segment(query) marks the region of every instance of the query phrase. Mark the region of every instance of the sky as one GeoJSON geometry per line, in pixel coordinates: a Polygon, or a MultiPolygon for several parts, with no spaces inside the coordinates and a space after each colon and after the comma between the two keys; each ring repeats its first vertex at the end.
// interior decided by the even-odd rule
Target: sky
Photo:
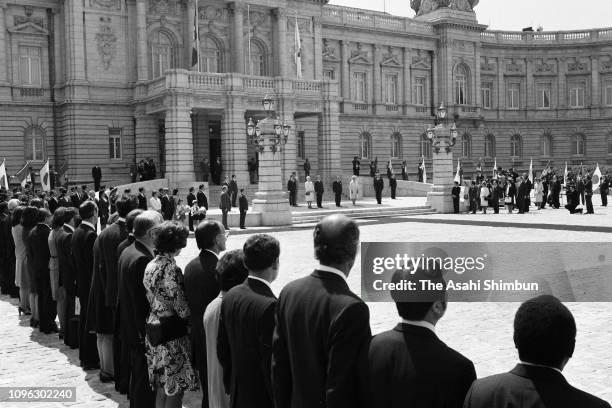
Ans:
{"type": "MultiPolygon", "coordinates": [[[[498,30],[519,31],[523,28],[531,26],[535,29],[539,26],[543,27],[545,31],[579,30],[608,27],[612,27],[612,0],[481,0],[475,8],[478,21],[482,24],[489,25],[489,30],[498,30]]],[[[351,7],[382,11],[386,9],[388,13],[400,16],[414,17],[414,12],[410,7],[410,0],[330,0],[330,4],[336,4],[351,7]]]]}

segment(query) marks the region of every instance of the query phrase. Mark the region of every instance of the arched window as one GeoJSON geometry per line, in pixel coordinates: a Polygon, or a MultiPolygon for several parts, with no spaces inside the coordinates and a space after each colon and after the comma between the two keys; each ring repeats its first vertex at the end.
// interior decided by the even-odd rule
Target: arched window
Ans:
{"type": "Polygon", "coordinates": [[[455,67],[455,104],[460,105],[464,105],[469,104],[468,91],[468,71],[466,67],[462,64],[455,67]]]}
{"type": "Polygon", "coordinates": [[[573,152],[571,153],[574,155],[581,155],[579,156],[585,155],[586,149],[586,143],[585,136],[581,134],[577,134],[573,136],[572,141],[573,152]]]}
{"type": "Polygon", "coordinates": [[[371,152],[371,136],[369,132],[362,132],[359,137],[359,149],[360,157],[365,159],[370,158],[371,152]]]}
{"type": "Polygon", "coordinates": [[[26,129],[24,133],[25,145],[25,160],[38,161],[44,160],[44,151],[45,153],[44,144],[44,135],[42,130],[38,127],[33,126],[26,129]]]}
{"type": "Polygon", "coordinates": [[[427,137],[427,136],[426,132],[421,135],[420,142],[420,156],[422,157],[431,158],[432,156],[432,150],[431,143],[427,137]]]}
{"type": "Polygon", "coordinates": [[[465,131],[462,135],[461,143],[462,147],[462,157],[471,157],[471,137],[469,133],[465,131]]]}
{"type": "Polygon", "coordinates": [[[267,76],[266,51],[264,44],[257,40],[252,39],[250,43],[250,51],[246,49],[247,56],[246,60],[248,65],[246,71],[246,75],[261,76],[267,76]],[[250,61],[248,56],[250,52],[250,61]]]}
{"type": "Polygon", "coordinates": [[[545,133],[542,135],[541,144],[541,155],[544,156],[548,157],[552,155],[552,135],[549,133],[545,133]]]}
{"type": "Polygon", "coordinates": [[[511,150],[510,153],[511,157],[521,157],[522,155],[522,139],[520,135],[518,134],[514,134],[511,138],[511,147],[510,145],[511,150]]]}
{"type": "Polygon", "coordinates": [[[394,132],[391,136],[391,150],[390,154],[392,158],[401,158],[402,156],[402,151],[401,146],[402,138],[400,133],[398,132],[394,132]]]}
{"type": "Polygon", "coordinates": [[[491,158],[496,157],[496,155],[495,136],[492,134],[487,134],[485,137],[485,157],[489,157],[491,158]]]}
{"type": "Polygon", "coordinates": [[[151,37],[151,55],[152,61],[151,63],[152,77],[155,78],[162,76],[166,70],[171,69],[175,67],[175,57],[174,59],[175,48],[172,40],[168,34],[160,30],[151,37]]]}
{"type": "Polygon", "coordinates": [[[223,47],[219,41],[209,35],[205,35],[200,44],[201,49],[200,58],[200,69],[202,72],[219,73],[223,72],[223,47]]]}

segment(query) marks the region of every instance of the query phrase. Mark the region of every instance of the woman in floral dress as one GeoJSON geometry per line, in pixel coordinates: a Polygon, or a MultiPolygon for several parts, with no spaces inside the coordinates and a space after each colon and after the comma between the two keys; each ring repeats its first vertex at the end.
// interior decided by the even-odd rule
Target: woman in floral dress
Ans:
{"type": "MultiPolygon", "coordinates": [[[[154,232],[157,255],[146,267],[143,282],[151,308],[146,324],[159,324],[161,317],[176,315],[185,320],[189,319],[190,311],[185,297],[183,276],[180,268],[176,265],[175,258],[185,246],[189,231],[185,226],[171,221],[167,221],[155,228],[154,232]]],[[[181,407],[184,391],[193,391],[199,389],[199,379],[190,361],[191,349],[188,335],[168,341],[153,347],[146,337],[146,354],[150,384],[156,391],[156,408],[181,407]]]]}

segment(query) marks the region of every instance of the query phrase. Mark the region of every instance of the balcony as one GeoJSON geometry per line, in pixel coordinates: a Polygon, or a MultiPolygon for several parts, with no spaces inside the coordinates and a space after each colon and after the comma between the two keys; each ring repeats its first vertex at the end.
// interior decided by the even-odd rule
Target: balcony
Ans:
{"type": "Polygon", "coordinates": [[[49,90],[44,88],[24,87],[18,86],[12,87],[12,96],[14,101],[27,102],[46,102],[50,101],[50,97],[49,90]]]}
{"type": "Polygon", "coordinates": [[[541,32],[521,32],[499,31],[491,31],[487,30],[481,33],[481,41],[485,44],[493,43],[500,44],[523,44],[531,46],[544,45],[548,46],[553,45],[580,44],[598,42],[612,42],[612,28],[605,28],[601,29],[583,30],[577,31],[541,32]]]}

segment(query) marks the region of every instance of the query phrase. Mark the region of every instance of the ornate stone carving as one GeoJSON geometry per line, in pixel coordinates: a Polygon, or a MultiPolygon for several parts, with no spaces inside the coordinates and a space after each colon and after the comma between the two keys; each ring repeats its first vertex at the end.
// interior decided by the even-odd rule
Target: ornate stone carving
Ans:
{"type": "MultiPolygon", "coordinates": [[[[308,34],[312,34],[312,20],[308,19],[298,18],[298,25],[301,35],[308,34]]],[[[288,17],[287,22],[287,31],[293,33],[295,28],[295,17],[288,17]]]]}
{"type": "Polygon", "coordinates": [[[418,49],[420,50],[416,50],[416,54],[412,59],[412,68],[419,69],[429,70],[431,68],[429,55],[427,51],[422,50],[418,49]]]}
{"type": "Polygon", "coordinates": [[[513,59],[512,59],[509,64],[506,65],[506,71],[509,73],[522,73],[523,69],[522,65],[517,64],[515,60],[513,59]]]}
{"type": "Polygon", "coordinates": [[[587,70],[587,64],[583,63],[576,59],[574,62],[569,62],[567,65],[567,72],[570,73],[583,72],[587,70]]]}
{"type": "Polygon", "coordinates": [[[554,64],[550,64],[543,60],[542,60],[540,64],[536,64],[534,67],[534,73],[537,74],[554,74],[555,70],[554,64]]]}
{"type": "Polygon", "coordinates": [[[94,7],[98,7],[110,9],[120,10],[121,8],[121,1],[119,0],[90,0],[89,2],[90,6],[94,7]]]}
{"type": "Polygon", "coordinates": [[[368,51],[363,49],[363,45],[360,43],[356,43],[357,50],[351,50],[351,57],[349,58],[349,62],[354,63],[371,64],[371,58],[370,60],[368,51]]]}
{"type": "Polygon", "coordinates": [[[178,12],[177,13],[177,9],[178,3],[174,0],[150,0],[149,14],[161,15],[172,16],[176,16],[178,12]]]}
{"type": "Polygon", "coordinates": [[[484,61],[481,62],[481,72],[486,73],[494,73],[496,70],[496,65],[489,62],[488,58],[486,57],[485,56],[484,61]]]}
{"type": "Polygon", "coordinates": [[[116,53],[117,36],[113,32],[111,25],[111,17],[100,17],[100,26],[99,31],[96,35],[97,46],[98,52],[101,58],[104,69],[108,70],[111,64],[112,60],[116,53]]]}
{"type": "Polygon", "coordinates": [[[382,60],[381,65],[383,66],[400,67],[401,65],[399,57],[395,53],[393,47],[389,46],[387,52],[382,54],[382,60]]]}
{"type": "Polygon", "coordinates": [[[333,43],[329,40],[324,38],[323,42],[323,46],[322,55],[324,60],[329,61],[334,61],[336,62],[340,60],[340,59],[337,54],[337,49],[333,43]]]}
{"type": "Polygon", "coordinates": [[[198,16],[199,20],[203,21],[212,22],[228,22],[228,9],[224,8],[215,7],[211,5],[206,6],[200,6],[198,12],[198,16]]]}
{"type": "Polygon", "coordinates": [[[612,72],[612,56],[610,56],[609,59],[609,61],[600,63],[600,72],[605,73],[612,72]]]}
{"type": "Polygon", "coordinates": [[[479,3],[479,0],[411,0],[411,5],[412,9],[416,12],[418,16],[431,12],[439,8],[448,8],[463,11],[473,12],[473,8],[479,3]]]}
{"type": "Polygon", "coordinates": [[[25,6],[24,9],[25,16],[21,16],[17,15],[14,16],[14,25],[16,26],[27,23],[32,23],[37,26],[44,28],[44,19],[41,17],[33,17],[33,7],[29,6],[25,6]]]}

